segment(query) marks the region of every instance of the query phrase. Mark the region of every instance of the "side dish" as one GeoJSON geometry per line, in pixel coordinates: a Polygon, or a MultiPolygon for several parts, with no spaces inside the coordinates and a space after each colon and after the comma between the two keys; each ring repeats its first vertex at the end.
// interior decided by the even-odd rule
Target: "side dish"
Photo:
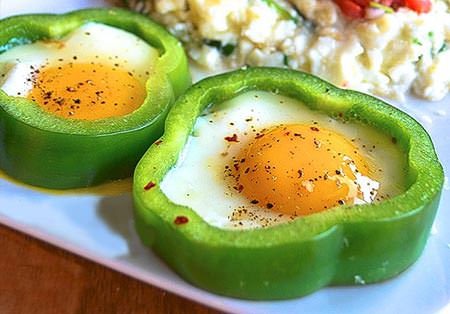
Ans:
{"type": "Polygon", "coordinates": [[[222,0],[215,1],[203,0],[129,0],[130,7],[148,14],[164,25],[184,43],[191,59],[208,71],[218,72],[245,66],[277,66],[303,70],[316,75],[341,87],[354,89],[403,101],[406,93],[411,92],[419,97],[430,100],[440,100],[450,91],[450,3],[446,0],[367,1],[335,0],[248,0],[244,1],[222,0]]]}
{"type": "Polygon", "coordinates": [[[175,104],[168,115],[164,135],[150,147],[136,168],[133,185],[137,231],[144,243],[152,248],[181,276],[195,285],[219,294],[248,299],[282,299],[302,296],[330,284],[346,285],[377,282],[394,276],[406,269],[418,258],[426,242],[438,204],[443,182],[443,172],[428,134],[414,119],[378,99],[356,92],[343,90],[302,72],[271,68],[250,68],[208,78],[192,86],[175,104]],[[221,138],[211,147],[203,145],[209,138],[221,138]],[[248,97],[266,97],[259,102],[248,97]]]}
{"type": "Polygon", "coordinates": [[[61,15],[29,15],[13,17],[0,21],[0,127],[3,131],[0,140],[0,167],[11,176],[30,184],[50,188],[68,188],[83,187],[129,176],[137,162],[148,147],[148,141],[157,138],[162,133],[165,116],[171,104],[191,83],[186,57],[179,42],[156,23],[138,14],[118,9],[88,9],[61,15]]]}

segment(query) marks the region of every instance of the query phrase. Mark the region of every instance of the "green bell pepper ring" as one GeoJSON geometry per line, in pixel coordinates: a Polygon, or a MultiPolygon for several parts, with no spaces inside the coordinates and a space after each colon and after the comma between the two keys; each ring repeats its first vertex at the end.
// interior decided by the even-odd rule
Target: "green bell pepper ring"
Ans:
{"type": "Polygon", "coordinates": [[[311,75],[296,71],[270,68],[250,68],[208,78],[193,86],[176,103],[167,118],[164,135],[150,147],[136,168],[133,189],[137,232],[144,243],[149,246],[186,280],[198,286],[219,294],[246,299],[282,299],[302,296],[327,285],[346,285],[377,282],[401,273],[416,260],[423,250],[438,206],[443,180],[443,171],[428,135],[413,118],[378,99],[355,91],[342,90],[311,75]],[[225,230],[208,224],[190,208],[175,204],[160,190],[160,183],[166,174],[175,164],[192,131],[197,118],[208,105],[222,102],[248,90],[269,91],[297,99],[313,110],[318,110],[338,119],[351,120],[370,125],[395,138],[407,155],[406,192],[378,203],[353,206],[341,206],[322,212],[298,218],[291,222],[267,228],[247,230],[225,230]]]}
{"type": "Polygon", "coordinates": [[[163,28],[144,16],[121,9],[86,9],[59,15],[42,14],[17,16],[0,21],[0,53],[18,45],[29,43],[42,39],[58,39],[86,23],[95,22],[119,28],[136,35],[158,50],[159,54],[146,85],[147,96],[139,108],[127,115],[90,121],[84,120],[66,119],[46,112],[29,99],[9,96],[0,89],[0,168],[13,177],[30,184],[43,187],[63,189],[88,186],[111,180],[129,176],[140,158],[148,147],[148,143],[153,141],[161,135],[166,114],[173,101],[190,86],[191,82],[186,56],[180,43],[163,28]]]}

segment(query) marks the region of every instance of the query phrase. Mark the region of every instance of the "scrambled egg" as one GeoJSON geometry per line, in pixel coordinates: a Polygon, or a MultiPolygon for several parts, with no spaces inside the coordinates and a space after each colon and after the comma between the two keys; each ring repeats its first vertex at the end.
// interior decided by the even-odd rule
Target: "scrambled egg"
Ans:
{"type": "Polygon", "coordinates": [[[209,71],[221,71],[242,66],[284,66],[309,72],[332,82],[337,85],[403,101],[406,93],[410,91],[419,97],[430,100],[439,100],[446,96],[450,89],[450,15],[450,2],[446,0],[434,0],[431,12],[419,14],[404,8],[371,19],[347,20],[332,0],[130,0],[130,5],[137,10],[149,14],[164,25],[183,42],[192,60],[209,71]]]}

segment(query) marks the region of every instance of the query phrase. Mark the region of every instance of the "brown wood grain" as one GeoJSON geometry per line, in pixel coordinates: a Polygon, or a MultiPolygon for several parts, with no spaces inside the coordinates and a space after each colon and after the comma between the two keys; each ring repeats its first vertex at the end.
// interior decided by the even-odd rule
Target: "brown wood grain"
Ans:
{"type": "Polygon", "coordinates": [[[0,314],[46,314],[125,313],[129,314],[152,313],[195,313],[204,314],[219,313],[217,311],[177,296],[146,284],[38,240],[1,225],[0,227],[0,314]]]}

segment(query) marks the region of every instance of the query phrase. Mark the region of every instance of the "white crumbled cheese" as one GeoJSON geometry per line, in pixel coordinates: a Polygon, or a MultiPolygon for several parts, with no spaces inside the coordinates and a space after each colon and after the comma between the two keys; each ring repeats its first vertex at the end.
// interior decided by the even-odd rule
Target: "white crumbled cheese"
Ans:
{"type": "Polygon", "coordinates": [[[415,81],[413,85],[414,92],[418,94],[422,94],[426,98],[433,100],[438,100],[443,98],[448,92],[450,84],[450,49],[441,53],[437,56],[435,61],[428,67],[424,68],[420,73],[419,77],[415,81]]]}
{"type": "Polygon", "coordinates": [[[190,9],[191,22],[195,25],[198,30],[201,37],[206,38],[212,38],[226,41],[228,42],[237,40],[239,25],[244,17],[245,12],[247,8],[247,1],[235,0],[197,0],[193,1],[187,1],[190,9]]]}
{"type": "Polygon", "coordinates": [[[289,20],[281,20],[276,23],[275,27],[273,27],[273,39],[277,42],[282,42],[287,38],[292,38],[295,32],[295,30],[297,26],[293,21],[289,20]]]}
{"type": "Polygon", "coordinates": [[[430,100],[440,100],[450,91],[450,2],[445,0],[432,0],[432,11],[421,15],[403,8],[394,13],[382,15],[371,19],[351,21],[345,18],[333,0],[274,0],[281,8],[275,6],[264,0],[129,0],[130,7],[149,14],[164,25],[183,42],[192,60],[206,69],[218,71],[246,66],[287,66],[317,75],[337,85],[396,99],[403,100],[406,93],[411,91],[419,97],[430,100]]]}
{"type": "Polygon", "coordinates": [[[263,44],[272,40],[272,34],[275,27],[279,18],[279,14],[273,9],[264,3],[260,1],[257,5],[249,6],[246,12],[246,21],[247,27],[243,29],[242,35],[247,37],[248,39],[257,44],[263,44]]]}

